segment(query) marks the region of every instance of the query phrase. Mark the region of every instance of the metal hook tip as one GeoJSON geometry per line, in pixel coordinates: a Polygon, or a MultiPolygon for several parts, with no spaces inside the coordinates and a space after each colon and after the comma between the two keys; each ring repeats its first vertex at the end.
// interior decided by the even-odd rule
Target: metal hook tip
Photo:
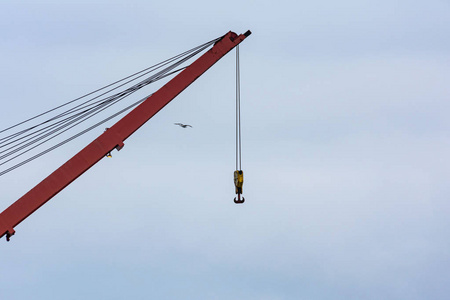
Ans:
{"type": "Polygon", "coordinates": [[[241,204],[245,202],[245,198],[243,196],[241,201],[240,196],[238,200],[235,199],[237,198],[234,198],[234,202],[237,204],[241,204]]]}

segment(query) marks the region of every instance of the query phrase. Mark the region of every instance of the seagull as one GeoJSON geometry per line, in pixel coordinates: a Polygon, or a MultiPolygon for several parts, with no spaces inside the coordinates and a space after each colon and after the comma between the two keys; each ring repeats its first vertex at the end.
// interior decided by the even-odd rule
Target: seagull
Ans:
{"type": "Polygon", "coordinates": [[[191,125],[187,125],[180,123],[175,123],[173,124],[178,125],[184,128],[189,127],[193,128],[192,127],[191,125]]]}

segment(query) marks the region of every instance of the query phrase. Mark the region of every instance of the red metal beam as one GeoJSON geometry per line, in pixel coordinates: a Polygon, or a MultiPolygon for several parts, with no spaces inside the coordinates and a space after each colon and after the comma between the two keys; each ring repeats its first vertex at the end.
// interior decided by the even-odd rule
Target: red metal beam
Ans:
{"type": "Polygon", "coordinates": [[[0,238],[6,235],[7,241],[15,232],[14,227],[20,223],[73,181],[104,157],[109,152],[115,148],[119,151],[123,146],[125,140],[158,112],[227,53],[244,40],[252,32],[248,31],[244,34],[238,35],[230,31],[209,50],[174,78],[130,112],[96,139],[51,174],[5,210],[0,215],[0,238]]]}

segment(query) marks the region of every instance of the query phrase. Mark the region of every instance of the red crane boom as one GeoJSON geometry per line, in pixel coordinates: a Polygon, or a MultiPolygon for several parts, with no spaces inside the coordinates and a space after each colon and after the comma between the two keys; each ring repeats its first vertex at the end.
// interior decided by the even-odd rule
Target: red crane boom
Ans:
{"type": "Polygon", "coordinates": [[[0,238],[5,235],[8,241],[15,232],[14,228],[26,218],[104,157],[113,149],[120,150],[124,145],[124,141],[158,112],[220,59],[250,35],[250,31],[239,35],[230,31],[210,49],[180,73],[125,116],[60,167],[6,209],[0,215],[0,238]]]}

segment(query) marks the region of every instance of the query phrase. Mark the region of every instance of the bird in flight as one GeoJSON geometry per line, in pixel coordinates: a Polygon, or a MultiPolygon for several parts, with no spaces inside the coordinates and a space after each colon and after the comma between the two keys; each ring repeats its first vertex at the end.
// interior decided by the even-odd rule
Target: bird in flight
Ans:
{"type": "Polygon", "coordinates": [[[183,128],[190,127],[192,128],[192,126],[190,125],[179,123],[175,123],[173,124],[178,125],[183,128]]]}

